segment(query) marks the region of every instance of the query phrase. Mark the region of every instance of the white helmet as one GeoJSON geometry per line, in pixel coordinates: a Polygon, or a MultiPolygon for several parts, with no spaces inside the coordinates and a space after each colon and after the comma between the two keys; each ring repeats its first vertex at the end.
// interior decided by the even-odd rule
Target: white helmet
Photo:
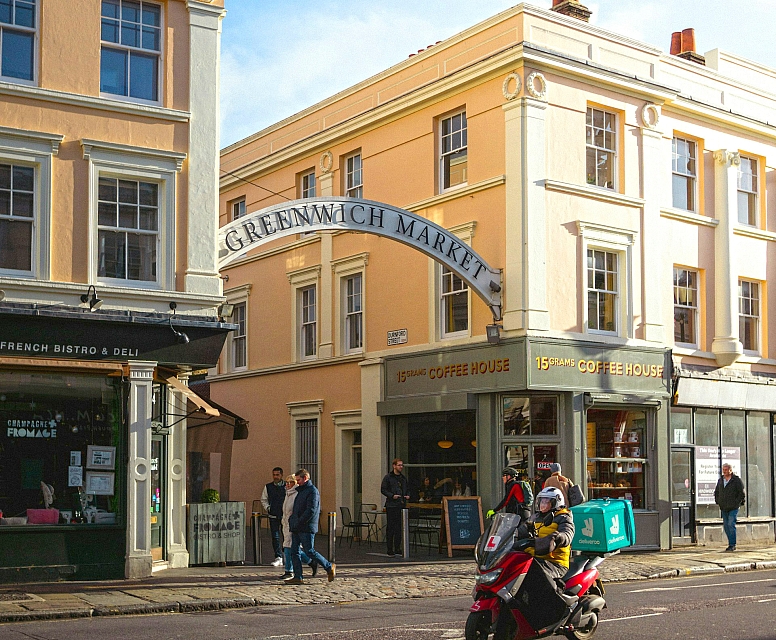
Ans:
{"type": "Polygon", "coordinates": [[[556,510],[565,506],[565,502],[563,494],[558,488],[552,487],[546,487],[540,491],[536,497],[537,505],[542,498],[550,500],[552,510],[556,510]]]}

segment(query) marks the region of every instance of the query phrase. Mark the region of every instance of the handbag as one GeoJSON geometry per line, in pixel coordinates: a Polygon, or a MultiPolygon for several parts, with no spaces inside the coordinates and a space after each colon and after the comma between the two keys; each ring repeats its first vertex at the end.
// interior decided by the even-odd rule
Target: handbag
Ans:
{"type": "Polygon", "coordinates": [[[587,500],[586,499],[580,487],[575,484],[571,484],[568,488],[567,492],[569,501],[569,506],[573,507],[583,503],[587,500]]]}

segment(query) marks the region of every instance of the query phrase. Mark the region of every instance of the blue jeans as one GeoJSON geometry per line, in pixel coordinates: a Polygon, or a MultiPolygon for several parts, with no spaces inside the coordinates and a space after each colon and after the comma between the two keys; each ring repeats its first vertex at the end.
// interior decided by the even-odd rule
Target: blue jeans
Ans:
{"type": "Polygon", "coordinates": [[[723,520],[723,527],[729,543],[730,547],[736,546],[736,522],[739,509],[735,509],[727,511],[721,511],[721,515],[723,520]]]}
{"type": "Polygon", "coordinates": [[[276,517],[270,517],[269,522],[274,553],[276,558],[284,556],[283,555],[281,540],[281,519],[276,517]]]}
{"type": "Polygon", "coordinates": [[[314,545],[315,534],[304,532],[297,533],[295,531],[292,535],[292,540],[291,553],[294,577],[302,580],[302,562],[301,553],[303,552],[308,556],[310,560],[314,560],[328,572],[331,568],[331,564],[328,560],[315,550],[314,545]]]}
{"type": "MultiPolygon", "coordinates": [[[[293,565],[292,564],[292,554],[291,547],[284,547],[283,549],[284,557],[284,570],[288,573],[292,572],[293,565]]],[[[311,562],[310,558],[302,551],[300,549],[300,555],[301,561],[306,564],[310,564],[311,562]]]]}

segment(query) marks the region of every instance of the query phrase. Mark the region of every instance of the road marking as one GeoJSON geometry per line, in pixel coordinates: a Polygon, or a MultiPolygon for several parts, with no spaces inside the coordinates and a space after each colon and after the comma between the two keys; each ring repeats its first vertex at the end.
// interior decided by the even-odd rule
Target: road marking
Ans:
{"type": "Polygon", "coordinates": [[[657,587],[627,591],[626,593],[639,593],[648,592],[669,591],[689,589],[705,588],[719,586],[725,586],[739,584],[750,584],[760,582],[774,582],[773,577],[768,579],[750,580],[734,581],[730,582],[709,584],[691,585],[668,587],[657,587]]]}
{"type": "Polygon", "coordinates": [[[758,603],[762,603],[776,601],[776,598],[767,598],[769,599],[765,599],[757,600],[758,603]]]}
{"type": "Polygon", "coordinates": [[[765,597],[771,594],[757,594],[753,595],[747,595],[732,597],[723,598],[719,598],[718,601],[726,601],[742,599],[748,599],[761,598],[765,597]]]}
{"type": "Polygon", "coordinates": [[[660,612],[658,613],[654,613],[637,615],[619,618],[609,619],[599,619],[599,623],[627,620],[638,618],[659,616],[664,614],[660,612]]]}

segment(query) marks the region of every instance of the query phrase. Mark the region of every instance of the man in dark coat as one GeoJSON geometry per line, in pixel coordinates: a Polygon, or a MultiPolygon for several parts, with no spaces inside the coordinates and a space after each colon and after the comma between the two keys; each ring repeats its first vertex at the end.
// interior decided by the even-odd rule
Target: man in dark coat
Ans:
{"type": "Polygon", "coordinates": [[[336,573],[336,566],[315,550],[314,543],[315,535],[318,530],[318,522],[320,515],[320,497],[318,489],[314,486],[310,480],[309,472],[305,469],[300,469],[295,474],[297,482],[297,495],[289,521],[289,528],[292,533],[292,545],[291,549],[293,570],[294,575],[283,582],[287,584],[303,584],[302,577],[302,562],[300,554],[300,546],[310,559],[323,567],[327,574],[329,582],[334,580],[336,573]]]}
{"type": "Polygon", "coordinates": [[[723,521],[723,527],[727,536],[729,544],[725,551],[729,552],[736,551],[736,523],[738,511],[745,501],[744,487],[740,478],[732,472],[732,466],[728,463],[722,463],[722,476],[718,481],[714,494],[715,502],[720,508],[723,521]]]}
{"type": "Polygon", "coordinates": [[[397,458],[392,461],[392,470],[383,479],[381,485],[381,494],[386,497],[385,504],[387,523],[386,533],[387,547],[387,556],[392,557],[400,554],[402,533],[401,529],[402,521],[401,512],[409,497],[409,492],[407,479],[403,474],[403,461],[397,458]]]}

